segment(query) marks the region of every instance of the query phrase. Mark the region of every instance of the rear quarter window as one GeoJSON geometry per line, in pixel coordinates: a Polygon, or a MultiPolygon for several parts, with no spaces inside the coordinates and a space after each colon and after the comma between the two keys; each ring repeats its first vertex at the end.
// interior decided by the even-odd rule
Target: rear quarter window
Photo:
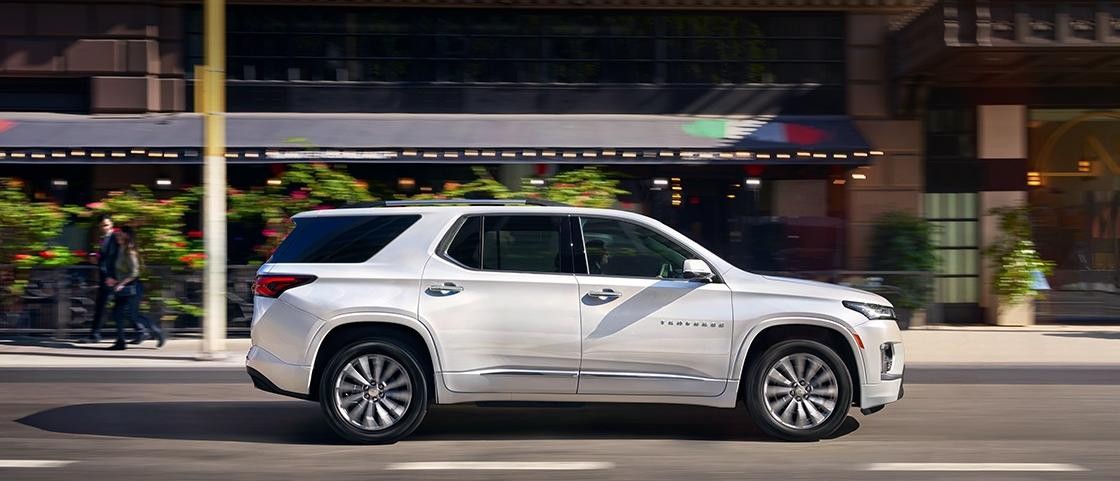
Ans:
{"type": "Polygon", "coordinates": [[[270,262],[275,263],[360,263],[370,259],[412,225],[419,219],[420,215],[378,215],[374,216],[325,216],[296,219],[296,228],[274,252],[270,262]]]}

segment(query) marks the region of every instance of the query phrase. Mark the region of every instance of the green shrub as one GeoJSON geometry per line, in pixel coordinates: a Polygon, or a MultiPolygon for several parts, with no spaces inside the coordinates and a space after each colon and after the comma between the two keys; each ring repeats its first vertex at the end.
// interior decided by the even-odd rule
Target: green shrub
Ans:
{"type": "MultiPolygon", "coordinates": [[[[934,225],[924,218],[901,212],[886,213],[876,220],[872,233],[870,266],[872,270],[885,271],[932,272],[936,269],[936,259],[932,236],[934,232],[934,225]]],[[[924,307],[930,301],[932,290],[931,276],[901,275],[884,276],[884,283],[901,289],[900,297],[895,303],[897,307],[913,309],[924,307]]]]}

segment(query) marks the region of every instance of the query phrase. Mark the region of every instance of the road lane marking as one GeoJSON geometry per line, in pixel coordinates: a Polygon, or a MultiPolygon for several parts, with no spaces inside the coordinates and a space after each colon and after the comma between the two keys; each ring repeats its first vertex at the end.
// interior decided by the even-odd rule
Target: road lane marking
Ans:
{"type": "Polygon", "coordinates": [[[52,460],[24,460],[0,459],[0,468],[51,468],[65,466],[73,463],[76,461],[52,460]]]}
{"type": "Polygon", "coordinates": [[[864,468],[868,471],[990,471],[1016,472],[1020,471],[1053,472],[1088,471],[1084,468],[1075,464],[1052,463],[871,463],[864,468]]]}
{"type": "Polygon", "coordinates": [[[388,470],[514,470],[521,471],[528,470],[555,471],[600,470],[610,469],[614,467],[614,463],[606,462],[410,462],[408,463],[395,463],[388,466],[388,470]]]}

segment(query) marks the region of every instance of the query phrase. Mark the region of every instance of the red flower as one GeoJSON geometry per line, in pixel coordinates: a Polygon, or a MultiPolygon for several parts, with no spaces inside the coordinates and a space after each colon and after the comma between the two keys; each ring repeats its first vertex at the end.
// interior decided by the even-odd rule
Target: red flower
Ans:
{"type": "Polygon", "coordinates": [[[186,247],[187,243],[181,241],[179,242],[174,243],[174,246],[178,248],[182,248],[186,247]]]}
{"type": "Polygon", "coordinates": [[[203,232],[198,230],[192,230],[187,233],[187,237],[190,238],[195,239],[199,239],[203,237],[203,232]]]}
{"type": "Polygon", "coordinates": [[[187,264],[191,263],[191,258],[189,254],[181,256],[177,259],[182,263],[187,264]]]}
{"type": "Polygon", "coordinates": [[[75,256],[82,257],[86,257],[88,254],[88,252],[84,250],[76,250],[72,252],[75,256]]]}
{"type": "Polygon", "coordinates": [[[100,209],[104,207],[104,203],[102,202],[91,202],[86,205],[87,208],[94,209],[100,209]]]}
{"type": "Polygon", "coordinates": [[[43,258],[48,259],[55,257],[56,255],[55,253],[49,250],[39,251],[39,256],[43,258]]]}
{"type": "Polygon", "coordinates": [[[278,231],[271,229],[266,229],[262,230],[262,235],[266,237],[274,237],[278,235],[278,231]]]}
{"type": "Polygon", "coordinates": [[[31,258],[33,256],[26,254],[16,254],[14,257],[15,260],[26,260],[31,258]]]}
{"type": "Polygon", "coordinates": [[[291,193],[291,198],[299,200],[306,199],[307,199],[308,196],[306,192],[302,191],[295,191],[291,193]]]}

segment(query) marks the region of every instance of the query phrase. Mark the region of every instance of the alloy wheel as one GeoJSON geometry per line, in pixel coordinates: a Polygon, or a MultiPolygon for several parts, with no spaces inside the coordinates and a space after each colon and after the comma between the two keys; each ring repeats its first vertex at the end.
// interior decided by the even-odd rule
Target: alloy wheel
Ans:
{"type": "Polygon", "coordinates": [[[400,363],[388,356],[377,354],[365,354],[352,359],[340,371],[334,383],[334,404],[340,415],[354,426],[367,431],[380,431],[395,425],[407,413],[413,397],[412,381],[407,372],[400,363]]]}
{"type": "Polygon", "coordinates": [[[770,367],[765,380],[765,386],[761,395],[771,417],[784,426],[798,430],[811,429],[824,423],[836,409],[839,395],[839,385],[835,374],[828,364],[815,355],[807,353],[795,353],[783,357],[770,367]]]}

